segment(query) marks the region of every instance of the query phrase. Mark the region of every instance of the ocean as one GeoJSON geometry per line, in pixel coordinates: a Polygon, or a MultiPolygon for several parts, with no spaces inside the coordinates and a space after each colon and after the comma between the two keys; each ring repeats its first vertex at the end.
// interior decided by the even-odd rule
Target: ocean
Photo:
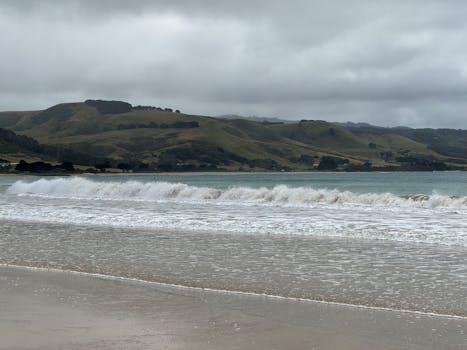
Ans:
{"type": "Polygon", "coordinates": [[[38,268],[49,268],[196,288],[207,288],[229,293],[250,293],[285,298],[293,298],[461,317],[467,317],[467,172],[393,172],[389,173],[324,173],[132,175],[109,175],[64,177],[0,176],[0,263],[38,268]]]}

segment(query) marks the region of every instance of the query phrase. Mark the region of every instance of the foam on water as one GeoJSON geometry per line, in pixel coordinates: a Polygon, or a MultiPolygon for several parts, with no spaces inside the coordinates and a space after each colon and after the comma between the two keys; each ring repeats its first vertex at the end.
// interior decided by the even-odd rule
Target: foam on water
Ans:
{"type": "Polygon", "coordinates": [[[98,180],[75,177],[71,178],[39,179],[31,182],[23,181],[13,181],[0,198],[0,219],[20,221],[148,229],[162,231],[206,232],[248,234],[308,235],[313,236],[373,239],[461,246],[467,246],[467,197],[439,195],[400,195],[389,193],[363,193],[306,187],[293,187],[273,184],[269,187],[256,187],[239,186],[219,188],[158,181],[116,181],[112,179],[98,180]]]}
{"type": "Polygon", "coordinates": [[[50,180],[42,179],[32,182],[17,181],[6,190],[8,194],[45,196],[58,198],[111,200],[126,201],[166,201],[223,203],[240,204],[265,204],[269,205],[305,207],[319,203],[343,205],[360,205],[394,207],[439,208],[467,208],[467,196],[445,196],[436,194],[430,195],[417,194],[409,195],[397,195],[389,193],[371,193],[359,194],[351,192],[326,189],[317,189],[309,187],[289,187],[285,185],[277,185],[271,188],[230,187],[226,189],[192,186],[182,183],[129,181],[125,182],[101,182],[93,181],[83,178],[61,178],[50,180]]]}

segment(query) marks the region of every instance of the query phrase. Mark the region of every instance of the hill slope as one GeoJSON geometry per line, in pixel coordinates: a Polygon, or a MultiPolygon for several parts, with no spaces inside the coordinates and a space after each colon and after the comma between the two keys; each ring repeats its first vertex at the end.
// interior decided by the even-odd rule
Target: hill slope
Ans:
{"type": "MultiPolygon", "coordinates": [[[[114,164],[126,164],[130,168],[153,170],[243,169],[292,170],[312,170],[324,159],[329,164],[325,168],[368,169],[369,165],[386,169],[418,168],[422,170],[429,170],[433,164],[445,163],[449,166],[463,166],[467,157],[467,143],[461,139],[467,132],[463,131],[448,143],[438,142],[437,146],[434,137],[416,129],[400,130],[387,129],[383,132],[377,128],[353,128],[322,121],[302,121],[293,123],[261,122],[244,119],[226,119],[186,114],[176,111],[148,106],[133,107],[129,104],[117,101],[88,100],[83,103],[60,104],[42,111],[14,112],[0,112],[0,127],[10,129],[19,134],[31,137],[48,146],[70,150],[76,154],[87,155],[89,159],[79,158],[80,163],[92,164],[97,159],[105,159],[114,164]]],[[[0,155],[6,152],[0,148],[0,155]]]]}
{"type": "Polygon", "coordinates": [[[34,139],[24,135],[18,135],[10,130],[0,128],[0,158],[2,162],[18,163],[20,160],[35,161],[65,162],[72,161],[81,164],[97,164],[105,161],[105,159],[78,152],[66,147],[59,145],[49,145],[41,144],[34,139]]]}
{"type": "Polygon", "coordinates": [[[440,155],[450,162],[464,164],[467,157],[467,130],[455,129],[433,129],[427,128],[419,129],[415,129],[403,127],[387,128],[379,127],[366,124],[358,124],[347,123],[339,125],[358,136],[367,135],[379,135],[385,137],[388,135],[397,135],[426,145],[427,148],[440,155]]]}
{"type": "Polygon", "coordinates": [[[0,152],[2,157],[7,157],[11,160],[15,160],[19,158],[24,159],[41,159],[45,156],[44,147],[35,140],[29,137],[16,135],[15,133],[10,130],[0,128],[0,152]]]}

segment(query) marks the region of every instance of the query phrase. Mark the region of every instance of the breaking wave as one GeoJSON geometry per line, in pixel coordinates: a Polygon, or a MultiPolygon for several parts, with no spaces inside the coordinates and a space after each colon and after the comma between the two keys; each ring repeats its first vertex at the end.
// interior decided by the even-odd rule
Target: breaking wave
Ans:
{"type": "Polygon", "coordinates": [[[354,192],[304,187],[289,187],[285,185],[277,185],[271,188],[232,187],[223,189],[193,186],[181,183],[128,181],[122,182],[103,182],[75,177],[76,178],[41,179],[33,182],[17,181],[6,190],[8,194],[42,196],[61,198],[131,201],[144,201],[207,202],[215,203],[262,204],[292,206],[307,206],[321,203],[329,204],[382,206],[391,207],[396,206],[427,208],[445,207],[452,208],[467,208],[467,197],[417,194],[411,195],[397,195],[389,193],[371,193],[359,194],[354,192]]]}

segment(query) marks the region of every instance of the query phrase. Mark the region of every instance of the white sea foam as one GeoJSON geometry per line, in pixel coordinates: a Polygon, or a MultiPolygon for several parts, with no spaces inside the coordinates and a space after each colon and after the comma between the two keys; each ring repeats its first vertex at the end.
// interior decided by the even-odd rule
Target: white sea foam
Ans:
{"type": "Polygon", "coordinates": [[[69,178],[41,179],[33,182],[17,181],[8,188],[5,196],[0,196],[0,219],[33,222],[72,224],[187,232],[206,232],[244,234],[276,234],[373,239],[461,246],[467,246],[467,210],[466,197],[453,197],[438,195],[419,195],[403,196],[387,193],[373,193],[361,194],[345,191],[278,185],[270,188],[236,187],[220,189],[196,186],[179,183],[131,181],[105,181],[76,177],[69,178]]]}
{"type": "Polygon", "coordinates": [[[77,177],[73,178],[41,179],[33,182],[17,181],[7,189],[7,194],[42,196],[61,198],[110,200],[127,201],[153,201],[198,202],[244,204],[266,204],[280,206],[295,206],[302,207],[321,203],[328,204],[381,206],[390,207],[443,208],[467,208],[467,197],[446,196],[437,194],[429,195],[422,194],[404,195],[397,195],[389,193],[370,193],[360,194],[351,192],[328,189],[317,189],[309,187],[290,187],[283,185],[277,185],[271,188],[232,187],[226,189],[192,186],[182,183],[129,181],[121,182],[102,182],[77,177]]]}

